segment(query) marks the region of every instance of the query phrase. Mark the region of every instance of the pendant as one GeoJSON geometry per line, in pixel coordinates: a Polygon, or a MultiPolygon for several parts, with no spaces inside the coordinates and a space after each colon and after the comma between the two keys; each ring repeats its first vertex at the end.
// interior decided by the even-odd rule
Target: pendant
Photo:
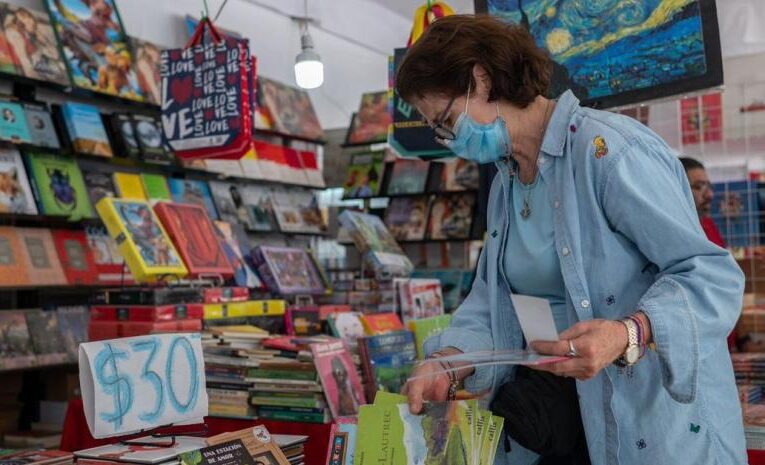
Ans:
{"type": "Polygon", "coordinates": [[[531,210],[527,200],[525,199],[524,198],[523,207],[521,211],[521,215],[522,219],[526,220],[531,214],[531,210]]]}

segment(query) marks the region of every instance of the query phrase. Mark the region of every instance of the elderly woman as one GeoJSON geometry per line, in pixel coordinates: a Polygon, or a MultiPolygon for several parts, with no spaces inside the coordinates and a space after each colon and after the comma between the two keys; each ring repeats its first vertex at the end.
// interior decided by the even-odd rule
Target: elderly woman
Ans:
{"type": "MultiPolygon", "coordinates": [[[[542,354],[569,356],[565,361],[535,368],[575,379],[574,405],[577,397],[591,462],[598,465],[746,464],[741,412],[726,340],[737,319],[742,301],[743,275],[729,253],[708,241],[700,227],[683,167],[663,140],[635,120],[612,113],[583,108],[569,90],[556,101],[544,97],[550,82],[550,62],[525,29],[489,17],[453,16],[436,21],[403,59],[395,81],[400,96],[418,109],[434,129],[438,139],[460,157],[482,163],[494,163],[498,169],[489,194],[487,237],[471,292],[453,316],[450,328],[426,343],[426,352],[436,357],[462,352],[532,348],[542,354]],[[524,341],[510,294],[543,297],[550,302],[560,341],[524,341]]],[[[440,372],[436,362],[421,365],[405,388],[411,411],[418,412],[426,400],[447,400],[461,382],[467,390],[495,395],[503,385],[512,385],[519,370],[499,366],[463,368],[454,375],[440,372]]],[[[515,464],[533,463],[539,457],[510,440],[497,461],[515,464]]]]}

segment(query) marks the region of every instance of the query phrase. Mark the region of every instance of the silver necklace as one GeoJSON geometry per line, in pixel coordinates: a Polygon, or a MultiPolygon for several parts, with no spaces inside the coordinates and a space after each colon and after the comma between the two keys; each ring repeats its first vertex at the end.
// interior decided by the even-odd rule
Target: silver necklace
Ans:
{"type": "Polygon", "coordinates": [[[532,212],[530,203],[533,190],[533,184],[536,182],[538,174],[538,160],[544,135],[546,131],[549,114],[551,106],[551,102],[548,100],[540,134],[540,139],[535,160],[533,166],[534,174],[531,183],[532,187],[528,189],[524,195],[523,202],[523,206],[521,212],[522,219],[525,220],[530,217],[532,212]]]}

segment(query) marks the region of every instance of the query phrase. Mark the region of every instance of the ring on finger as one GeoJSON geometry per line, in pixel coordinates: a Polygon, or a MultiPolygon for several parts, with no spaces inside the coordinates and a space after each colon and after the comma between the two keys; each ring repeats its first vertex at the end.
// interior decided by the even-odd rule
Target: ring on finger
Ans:
{"type": "Polygon", "coordinates": [[[569,351],[566,355],[570,357],[579,357],[579,355],[576,349],[572,340],[568,340],[569,350],[569,351]]]}

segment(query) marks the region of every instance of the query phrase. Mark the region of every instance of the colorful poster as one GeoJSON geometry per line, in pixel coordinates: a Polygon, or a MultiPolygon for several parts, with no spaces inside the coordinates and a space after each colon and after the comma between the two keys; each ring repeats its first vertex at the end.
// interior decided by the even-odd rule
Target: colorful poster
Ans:
{"type": "Polygon", "coordinates": [[[718,92],[714,93],[701,96],[693,97],[680,100],[680,108],[682,136],[682,143],[685,145],[701,143],[702,139],[705,142],[718,142],[722,141],[723,122],[722,99],[722,94],[718,92]]]}
{"type": "Polygon", "coordinates": [[[55,34],[48,15],[38,11],[16,5],[5,3],[0,6],[0,16],[2,20],[8,47],[19,74],[34,79],[65,85],[70,85],[69,77],[56,40],[55,34]]]}
{"type": "Polygon", "coordinates": [[[273,122],[274,130],[289,135],[315,140],[324,139],[324,134],[307,91],[259,76],[258,80],[259,88],[258,97],[266,108],[273,122]]]}
{"type": "Polygon", "coordinates": [[[392,122],[392,118],[389,111],[388,91],[380,91],[382,92],[366,93],[362,95],[360,107],[353,119],[346,142],[349,144],[357,144],[386,142],[388,134],[389,127],[392,122]]]}
{"type": "Polygon", "coordinates": [[[664,1],[660,0],[628,1],[534,0],[519,1],[497,0],[476,0],[476,12],[487,12],[511,23],[523,25],[533,35],[539,45],[549,51],[553,62],[551,96],[556,97],[569,88],[586,104],[597,103],[603,109],[722,85],[722,65],[715,2],[711,0],[664,1]]]}
{"type": "Polygon", "coordinates": [[[114,0],[95,0],[91,1],[73,0],[45,0],[51,20],[62,48],[71,79],[75,86],[94,91],[141,101],[143,99],[133,67],[133,60],[128,43],[114,0]]]}

